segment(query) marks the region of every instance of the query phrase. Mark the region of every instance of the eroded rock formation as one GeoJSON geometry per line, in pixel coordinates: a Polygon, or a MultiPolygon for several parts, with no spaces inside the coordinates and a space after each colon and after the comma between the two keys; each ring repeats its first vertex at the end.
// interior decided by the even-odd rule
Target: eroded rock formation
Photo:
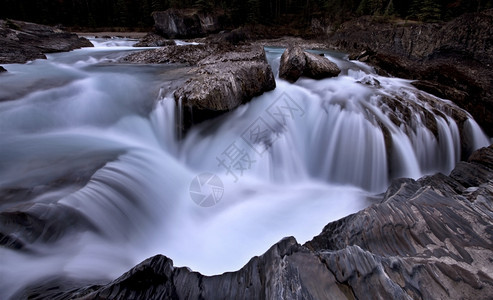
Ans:
{"type": "Polygon", "coordinates": [[[44,53],[62,52],[72,50],[83,47],[90,47],[94,46],[85,38],[80,38],[75,34],[69,33],[53,27],[20,21],[8,20],[0,20],[0,63],[8,64],[13,63],[24,63],[31,60],[46,58],[44,53]]]}
{"type": "Polygon", "coordinates": [[[373,64],[381,72],[388,73],[395,76],[420,80],[415,86],[426,91],[451,100],[472,114],[489,135],[493,135],[493,73],[493,48],[490,40],[493,35],[493,9],[477,13],[464,15],[444,24],[426,24],[384,23],[375,21],[370,17],[364,17],[347,22],[341,25],[337,31],[329,37],[329,43],[334,46],[348,51],[358,52],[352,58],[359,59],[373,64]]]}
{"type": "Polygon", "coordinates": [[[158,33],[168,38],[193,38],[220,31],[223,27],[223,20],[224,16],[216,12],[214,13],[207,13],[195,10],[196,9],[167,9],[169,10],[154,12],[153,16],[155,23],[155,28],[158,33]]]}
{"type": "Polygon", "coordinates": [[[185,132],[193,125],[230,111],[267,91],[273,90],[276,85],[273,73],[270,66],[267,62],[263,48],[256,46],[245,46],[228,52],[218,53],[210,57],[205,58],[198,63],[198,70],[195,76],[190,79],[181,87],[175,91],[174,95],[177,105],[182,108],[178,111],[182,113],[179,131],[185,132]]]}

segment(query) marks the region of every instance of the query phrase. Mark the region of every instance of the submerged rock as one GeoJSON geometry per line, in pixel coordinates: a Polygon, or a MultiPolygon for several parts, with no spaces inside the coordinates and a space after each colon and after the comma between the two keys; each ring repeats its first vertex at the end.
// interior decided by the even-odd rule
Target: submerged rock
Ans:
{"type": "Polygon", "coordinates": [[[285,79],[290,82],[295,82],[302,76],[304,76],[315,79],[322,79],[336,76],[342,71],[333,62],[322,56],[307,52],[305,52],[298,46],[294,46],[290,45],[281,56],[279,72],[279,77],[285,79]]]}
{"type": "Polygon", "coordinates": [[[53,27],[20,21],[8,20],[0,20],[0,63],[24,63],[31,60],[46,58],[44,53],[62,52],[77,49],[83,47],[91,47],[93,46],[87,39],[78,37],[76,34],[69,33],[53,27]]]}
{"type": "Polygon", "coordinates": [[[187,268],[177,268],[169,258],[160,255],[147,259],[114,281],[105,285],[91,285],[61,289],[53,296],[53,283],[26,288],[21,296],[49,296],[55,299],[69,299],[82,296],[86,299],[252,299],[468,299],[489,299],[493,292],[493,263],[490,259],[493,255],[493,240],[491,235],[493,219],[493,146],[475,151],[468,161],[459,163],[450,176],[439,174],[419,179],[400,179],[393,182],[378,204],[373,205],[357,213],[328,224],[317,237],[303,245],[298,244],[294,238],[286,238],[273,246],[263,255],[252,258],[241,270],[214,276],[204,276],[187,268]]]}

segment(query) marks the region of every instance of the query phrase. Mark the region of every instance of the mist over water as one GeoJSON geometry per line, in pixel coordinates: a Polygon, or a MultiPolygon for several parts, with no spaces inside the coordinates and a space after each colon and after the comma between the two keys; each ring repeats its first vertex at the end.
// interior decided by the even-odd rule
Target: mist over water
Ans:
{"type": "MultiPolygon", "coordinates": [[[[129,41],[94,40],[96,47],[49,55],[48,60],[39,60],[23,65],[5,65],[8,73],[0,76],[0,181],[2,221],[21,212],[50,224],[43,233],[30,232],[30,226],[9,231],[24,245],[21,249],[0,248],[0,298],[8,298],[27,285],[51,278],[69,278],[107,281],[115,278],[145,258],[160,253],[172,258],[177,266],[187,266],[206,275],[238,270],[253,256],[261,254],[284,236],[295,236],[301,244],[319,233],[327,223],[363,209],[371,204],[370,198],[386,189],[391,180],[398,177],[417,177],[438,172],[449,173],[461,156],[460,131],[454,120],[445,113],[433,114],[429,103],[420,99],[408,80],[377,76],[367,65],[349,61],[340,53],[324,53],[344,71],[339,77],[317,81],[303,78],[293,85],[277,78],[277,88],[224,116],[194,127],[183,140],[178,141],[175,132],[175,118],[179,116],[169,83],[185,76],[178,65],[130,65],[114,63],[118,58],[134,49],[129,41]],[[410,100],[411,120],[395,121],[400,117],[385,98],[396,96],[410,100]],[[214,194],[215,205],[198,205],[193,197],[201,192],[206,196],[214,194]],[[436,121],[435,133],[425,125],[431,114],[436,121]],[[213,177],[206,174],[216,175],[220,179],[213,184],[202,184],[213,177]],[[430,113],[421,113],[422,108],[428,108],[430,113]],[[195,190],[194,182],[204,190],[195,190]],[[27,194],[14,193],[29,189],[27,194]]],[[[489,141],[474,120],[470,119],[463,125],[473,148],[489,145],[489,141]]],[[[276,74],[282,49],[266,48],[267,56],[276,74]]]]}

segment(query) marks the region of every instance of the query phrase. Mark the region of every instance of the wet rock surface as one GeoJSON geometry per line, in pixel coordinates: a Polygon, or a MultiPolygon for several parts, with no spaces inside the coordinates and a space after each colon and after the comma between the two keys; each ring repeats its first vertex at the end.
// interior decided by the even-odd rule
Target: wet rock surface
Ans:
{"type": "Polygon", "coordinates": [[[24,63],[31,60],[46,58],[44,53],[62,52],[77,49],[83,47],[90,47],[94,46],[85,38],[80,38],[75,34],[69,33],[53,27],[20,21],[8,20],[0,20],[0,63],[8,64],[11,63],[24,63]]]}
{"type": "Polygon", "coordinates": [[[492,74],[493,59],[491,42],[493,15],[493,10],[489,9],[480,13],[466,14],[445,24],[400,24],[376,22],[369,17],[364,17],[344,23],[329,39],[330,44],[344,50],[357,53],[352,58],[367,62],[375,66],[379,72],[395,76],[420,80],[416,86],[436,95],[450,99],[471,113],[489,135],[493,135],[493,87],[492,74]]]}
{"type": "Polygon", "coordinates": [[[175,91],[174,96],[182,114],[181,118],[183,122],[177,125],[184,126],[177,131],[185,132],[193,125],[215,117],[232,110],[267,91],[273,90],[276,86],[274,76],[270,66],[267,62],[263,48],[256,46],[243,46],[233,50],[214,54],[199,61],[196,75],[175,91]]]}
{"type": "Polygon", "coordinates": [[[285,79],[290,82],[295,82],[302,76],[304,76],[315,79],[322,79],[337,76],[341,71],[337,66],[337,65],[326,58],[322,56],[303,51],[299,46],[290,45],[281,56],[279,72],[279,77],[285,79]]]}
{"type": "Polygon", "coordinates": [[[294,82],[298,80],[299,77],[301,77],[306,66],[306,60],[305,55],[303,51],[300,47],[294,46],[289,46],[283,53],[281,57],[279,71],[279,77],[285,79],[290,82],[294,82]]]}
{"type": "Polygon", "coordinates": [[[183,121],[176,125],[179,133],[186,133],[191,126],[216,117],[226,112],[230,111],[267,91],[273,90],[275,86],[275,79],[271,68],[266,59],[265,52],[261,46],[248,44],[234,46],[230,44],[218,43],[207,43],[182,46],[177,45],[167,46],[158,49],[143,51],[124,57],[121,61],[135,63],[180,63],[195,67],[190,72],[191,77],[175,91],[174,97],[182,115],[177,118],[183,121]]]}
{"type": "Polygon", "coordinates": [[[69,299],[77,297],[85,299],[298,299],[488,299],[493,293],[493,263],[490,259],[493,255],[493,145],[476,151],[467,162],[460,162],[449,176],[438,174],[417,180],[401,179],[394,181],[378,203],[357,213],[328,224],[317,237],[303,245],[298,244],[294,238],[286,238],[273,246],[262,256],[252,258],[241,270],[214,276],[205,276],[185,268],[175,268],[171,259],[161,255],[149,258],[114,281],[105,285],[79,285],[85,287],[65,289],[63,281],[56,283],[50,282],[26,289],[23,296],[28,297],[35,291],[37,297],[47,296],[53,290],[58,290],[53,299],[69,299]]]}

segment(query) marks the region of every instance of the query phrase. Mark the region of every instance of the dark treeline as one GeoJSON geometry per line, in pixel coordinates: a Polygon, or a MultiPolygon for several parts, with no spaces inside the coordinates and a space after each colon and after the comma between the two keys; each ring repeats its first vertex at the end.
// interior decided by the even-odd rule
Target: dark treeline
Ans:
{"type": "Polygon", "coordinates": [[[151,13],[158,10],[165,10],[169,8],[191,8],[207,11],[215,9],[220,9],[225,11],[234,25],[238,25],[250,23],[258,23],[267,25],[292,23],[294,19],[299,23],[308,23],[313,15],[324,16],[335,21],[342,21],[356,16],[367,15],[386,17],[394,17],[413,20],[432,22],[446,21],[466,12],[474,12],[493,7],[493,0],[319,0],[234,0],[228,1],[222,0],[188,0],[184,1],[170,0],[0,0],[0,18],[9,18],[54,25],[61,24],[68,26],[93,27],[148,27],[153,25],[151,13]]]}

